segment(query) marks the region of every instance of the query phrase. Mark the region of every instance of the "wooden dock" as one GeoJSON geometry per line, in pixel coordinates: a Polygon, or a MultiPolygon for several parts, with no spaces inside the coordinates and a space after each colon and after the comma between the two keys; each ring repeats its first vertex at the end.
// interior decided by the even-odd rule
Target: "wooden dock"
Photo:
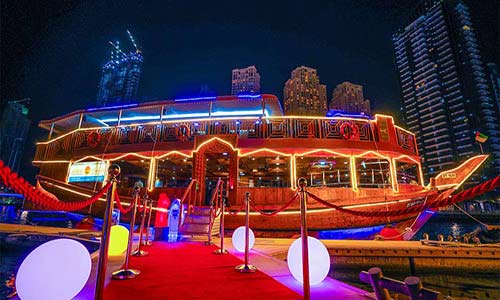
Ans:
{"type": "MultiPolygon", "coordinates": [[[[426,269],[440,269],[448,271],[468,270],[498,272],[500,268],[500,245],[479,245],[452,243],[443,243],[443,246],[435,246],[425,245],[418,241],[385,241],[363,240],[322,240],[328,250],[334,265],[340,267],[367,266],[367,265],[380,267],[384,270],[401,269],[401,266],[407,265],[411,271],[426,269]]],[[[255,248],[263,253],[281,260],[285,260],[288,248],[293,241],[292,239],[257,239],[255,248]]]]}

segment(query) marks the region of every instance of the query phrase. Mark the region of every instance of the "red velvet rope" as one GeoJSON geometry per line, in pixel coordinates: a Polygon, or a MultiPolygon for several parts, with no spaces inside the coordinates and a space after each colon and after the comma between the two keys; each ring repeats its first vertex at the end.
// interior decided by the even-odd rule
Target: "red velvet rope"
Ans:
{"type": "MultiPolygon", "coordinates": [[[[133,203],[130,203],[129,207],[126,210],[121,203],[120,198],[118,192],[119,191],[115,191],[115,201],[118,208],[122,214],[126,214],[131,211],[133,207],[133,203]]],[[[135,201],[135,199],[132,200],[135,201]]]]}
{"type": "Polygon", "coordinates": [[[89,198],[83,201],[72,201],[64,202],[52,197],[48,196],[27,182],[21,177],[19,177],[17,173],[11,171],[9,167],[5,166],[2,160],[0,160],[0,178],[4,183],[7,186],[16,192],[24,195],[26,199],[32,202],[42,209],[46,209],[70,211],[79,210],[95,202],[106,193],[111,186],[110,182],[105,186],[96,194],[89,198]]]}
{"type": "Polygon", "coordinates": [[[236,210],[232,210],[228,212],[232,215],[237,215],[237,214],[245,209],[245,203],[244,203],[236,210]]]}
{"type": "Polygon", "coordinates": [[[145,210],[144,209],[145,205],[143,204],[139,204],[137,207],[138,212],[141,213],[145,210]]]}
{"type": "Polygon", "coordinates": [[[358,216],[373,217],[386,217],[410,214],[419,212],[429,208],[436,208],[467,200],[483,194],[496,188],[500,187],[500,176],[498,176],[493,179],[487,181],[481,184],[452,196],[437,200],[442,194],[437,194],[429,196],[434,198],[432,199],[427,199],[427,205],[423,206],[416,205],[409,208],[389,211],[363,211],[346,209],[334,204],[329,203],[321,199],[315,195],[309,192],[306,193],[313,199],[326,207],[333,208],[339,211],[358,216]]]}
{"type": "Polygon", "coordinates": [[[258,212],[260,214],[264,216],[273,216],[283,211],[287,208],[297,199],[298,195],[299,194],[295,194],[290,200],[289,202],[288,202],[282,207],[272,212],[265,212],[257,208],[257,207],[250,203],[251,208],[258,212]]]}

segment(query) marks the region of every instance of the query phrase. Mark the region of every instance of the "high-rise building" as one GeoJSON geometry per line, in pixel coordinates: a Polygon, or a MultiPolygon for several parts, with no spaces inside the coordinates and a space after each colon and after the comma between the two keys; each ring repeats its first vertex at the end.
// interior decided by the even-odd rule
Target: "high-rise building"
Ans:
{"type": "Polygon", "coordinates": [[[0,159],[15,172],[19,172],[20,165],[31,121],[28,117],[29,110],[27,106],[23,104],[29,101],[29,98],[17,101],[11,101],[7,102],[2,110],[3,110],[2,118],[0,120],[0,159]]]}
{"type": "Polygon", "coordinates": [[[352,113],[362,113],[370,115],[370,101],[364,98],[363,91],[363,87],[359,85],[348,82],[344,82],[338,85],[337,85],[333,92],[332,97],[329,108],[336,110],[340,110],[352,113]]]}
{"type": "Polygon", "coordinates": [[[490,83],[492,87],[493,95],[499,110],[500,112],[500,74],[496,64],[492,63],[487,63],[487,67],[489,72],[489,75],[490,83]]]}
{"type": "Polygon", "coordinates": [[[284,110],[286,115],[298,115],[325,116],[327,107],[326,85],[321,85],[319,78],[315,69],[303,66],[295,68],[291,73],[291,78],[286,81],[284,89],[284,110]]]}
{"type": "Polygon", "coordinates": [[[105,106],[130,103],[132,101],[137,99],[137,95],[143,59],[142,52],[136,47],[134,39],[129,35],[136,49],[125,54],[119,47],[119,43],[117,42],[113,43],[114,49],[112,50],[110,60],[103,65],[101,79],[99,85],[99,89],[97,97],[97,106],[105,106]]]}
{"type": "Polygon", "coordinates": [[[498,106],[494,104],[489,87],[469,9],[460,0],[427,0],[414,10],[418,15],[413,21],[393,36],[396,64],[400,84],[402,105],[407,125],[416,135],[418,147],[423,159],[424,172],[427,177],[434,176],[441,171],[451,167],[471,156],[480,153],[482,147],[484,151],[491,154],[488,164],[483,170],[483,176],[492,176],[500,173],[500,138],[498,106]],[[489,139],[481,145],[474,140],[477,132],[487,135],[489,139]]]}
{"type": "Polygon", "coordinates": [[[257,70],[256,66],[251,66],[241,69],[232,69],[232,82],[231,95],[236,95],[240,93],[260,93],[260,75],[257,70]]]}

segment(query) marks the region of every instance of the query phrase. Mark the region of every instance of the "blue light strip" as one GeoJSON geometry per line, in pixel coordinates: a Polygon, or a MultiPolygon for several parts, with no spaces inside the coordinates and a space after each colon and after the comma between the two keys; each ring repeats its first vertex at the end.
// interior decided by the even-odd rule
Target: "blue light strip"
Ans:
{"type": "MultiPolygon", "coordinates": [[[[215,111],[211,113],[211,117],[220,117],[243,116],[262,116],[262,112],[261,108],[256,110],[251,110],[229,111],[215,111]]],[[[210,117],[209,113],[187,113],[185,114],[178,114],[164,115],[162,119],[178,119],[193,118],[197,118],[210,117]]],[[[120,119],[122,122],[131,121],[145,121],[160,120],[160,115],[146,115],[142,116],[124,117],[120,119]]],[[[102,122],[110,123],[117,122],[119,118],[102,119],[102,122]]],[[[267,108],[264,112],[265,116],[269,116],[269,111],[268,113],[267,108]]]]}
{"type": "Polygon", "coordinates": [[[208,97],[204,97],[188,98],[174,99],[175,102],[183,102],[196,101],[211,100],[215,100],[218,98],[215,96],[210,96],[208,97]]]}
{"type": "MultiPolygon", "coordinates": [[[[216,111],[212,112],[211,116],[261,116],[262,114],[262,109],[257,109],[257,110],[229,111],[216,111]]],[[[267,109],[263,113],[267,116],[269,116],[267,109]]]]}
{"type": "Polygon", "coordinates": [[[24,196],[20,194],[3,193],[0,193],[0,197],[12,197],[22,199],[24,198],[24,196]]]}
{"type": "Polygon", "coordinates": [[[263,96],[260,94],[255,94],[257,95],[249,94],[240,94],[236,96],[239,98],[260,98],[263,96]]]}
{"type": "Polygon", "coordinates": [[[138,105],[139,104],[135,103],[133,104],[129,104],[113,106],[104,107],[92,108],[87,109],[87,111],[107,110],[123,108],[127,108],[134,107],[138,105]]]}

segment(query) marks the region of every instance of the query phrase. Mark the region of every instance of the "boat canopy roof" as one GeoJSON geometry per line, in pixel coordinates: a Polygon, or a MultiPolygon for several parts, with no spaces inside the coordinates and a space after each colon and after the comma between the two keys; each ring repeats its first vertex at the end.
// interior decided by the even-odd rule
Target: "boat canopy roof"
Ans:
{"type": "Polygon", "coordinates": [[[57,132],[65,132],[79,128],[103,127],[121,125],[154,122],[165,120],[198,119],[204,119],[230,117],[254,117],[283,116],[283,110],[277,97],[270,94],[242,94],[231,96],[215,96],[191,98],[183,98],[142,103],[133,103],[114,106],[84,109],[75,111],[65,115],[48,120],[41,120],[38,127],[57,132]]]}

